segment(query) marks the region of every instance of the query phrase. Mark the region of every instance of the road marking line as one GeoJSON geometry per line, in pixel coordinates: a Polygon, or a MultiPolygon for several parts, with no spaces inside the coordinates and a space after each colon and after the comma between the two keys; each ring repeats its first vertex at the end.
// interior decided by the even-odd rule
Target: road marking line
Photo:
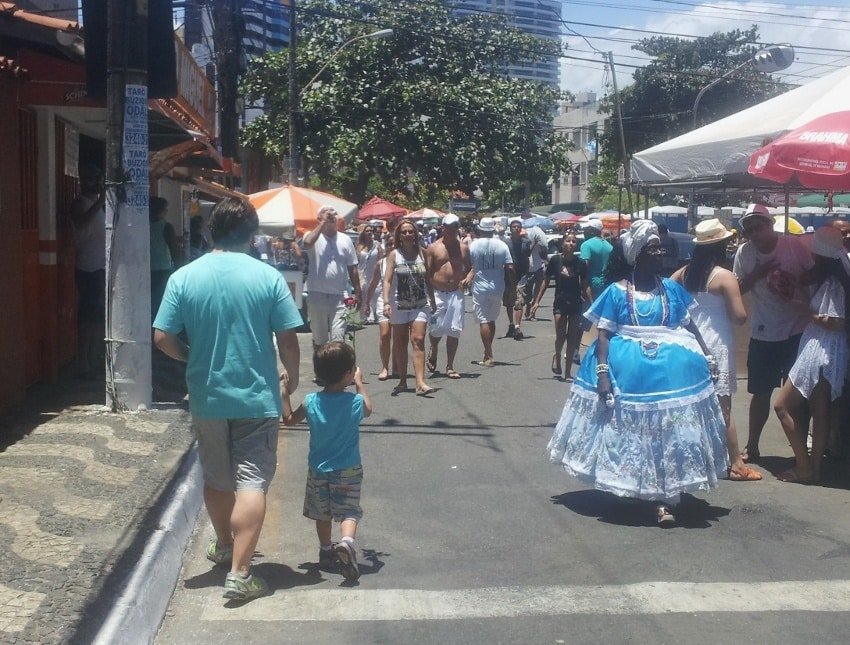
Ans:
{"type": "Polygon", "coordinates": [[[675,613],[798,611],[850,612],[850,580],[808,581],[720,583],[650,582],[622,585],[598,586],[500,587],[455,590],[365,589],[279,590],[274,595],[256,600],[236,610],[225,607],[217,589],[210,591],[201,616],[203,620],[269,621],[374,621],[439,620],[574,614],[647,615],[675,613]]]}

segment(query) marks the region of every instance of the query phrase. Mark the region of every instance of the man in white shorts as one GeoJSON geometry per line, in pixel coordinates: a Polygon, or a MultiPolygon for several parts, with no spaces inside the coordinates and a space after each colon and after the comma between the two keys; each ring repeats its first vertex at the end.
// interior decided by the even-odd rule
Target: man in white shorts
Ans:
{"type": "Polygon", "coordinates": [[[446,376],[451,379],[457,379],[461,376],[452,366],[457,349],[459,337],[463,329],[465,309],[465,296],[460,284],[470,270],[469,249],[461,243],[459,237],[460,222],[456,215],[449,213],[442,220],[442,236],[431,244],[425,252],[426,271],[433,289],[434,297],[432,304],[433,313],[430,326],[430,348],[426,365],[431,372],[436,371],[440,339],[446,335],[446,351],[447,355],[446,376]]]}
{"type": "Polygon", "coordinates": [[[509,247],[502,241],[493,237],[495,232],[495,222],[493,218],[486,217],[481,219],[476,229],[477,237],[469,246],[471,269],[462,283],[463,288],[471,286],[474,313],[480,324],[480,333],[485,355],[480,364],[486,366],[494,365],[492,345],[495,334],[495,322],[498,317],[507,280],[512,289],[516,278],[509,247]]]}
{"type": "Polygon", "coordinates": [[[345,333],[345,314],[344,294],[350,281],[353,288],[355,310],[359,308],[361,300],[361,286],[357,269],[358,263],[357,253],[349,236],[338,234],[337,222],[338,216],[337,211],[331,207],[323,207],[318,210],[316,227],[304,236],[303,245],[309,256],[309,267],[305,290],[308,294],[308,309],[314,349],[330,341],[344,341],[345,333]]]}

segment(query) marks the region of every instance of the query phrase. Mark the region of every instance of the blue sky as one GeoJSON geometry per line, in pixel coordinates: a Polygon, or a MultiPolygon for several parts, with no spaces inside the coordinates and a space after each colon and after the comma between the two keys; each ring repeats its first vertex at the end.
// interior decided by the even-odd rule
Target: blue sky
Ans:
{"type": "Polygon", "coordinates": [[[606,78],[599,56],[590,45],[603,51],[612,51],[617,65],[617,80],[621,87],[631,82],[632,66],[645,64],[645,56],[631,49],[631,41],[652,35],[627,29],[644,29],[669,34],[688,34],[703,36],[714,32],[759,25],[762,42],[771,43],[790,43],[796,47],[795,65],[775,75],[788,83],[801,84],[850,64],[850,4],[848,0],[776,2],[753,2],[714,0],[655,1],[651,0],[564,0],[562,13],[565,21],[579,23],[593,23],[609,27],[595,27],[584,24],[569,24],[577,33],[588,38],[589,44],[576,35],[566,35],[570,55],[590,60],[562,60],[562,88],[575,91],[589,90],[604,94],[606,78]]]}

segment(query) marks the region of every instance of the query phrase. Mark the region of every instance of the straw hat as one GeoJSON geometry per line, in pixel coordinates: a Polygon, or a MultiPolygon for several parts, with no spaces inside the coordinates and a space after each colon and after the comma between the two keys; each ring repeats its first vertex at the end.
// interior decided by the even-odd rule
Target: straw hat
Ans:
{"type": "Polygon", "coordinates": [[[694,230],[695,234],[694,241],[695,245],[703,245],[717,243],[728,239],[733,236],[733,232],[729,231],[718,218],[712,218],[701,221],[697,224],[694,230]]]}

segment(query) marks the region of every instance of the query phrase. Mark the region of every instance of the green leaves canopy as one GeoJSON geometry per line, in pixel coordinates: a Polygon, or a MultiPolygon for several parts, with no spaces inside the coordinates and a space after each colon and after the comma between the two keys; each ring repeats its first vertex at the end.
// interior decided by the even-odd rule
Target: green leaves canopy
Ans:
{"type": "MultiPolygon", "coordinates": [[[[397,191],[417,190],[424,202],[442,190],[460,189],[469,194],[478,187],[487,194],[514,180],[543,181],[567,167],[568,141],[553,132],[551,122],[558,92],[542,84],[503,77],[509,63],[558,55],[560,43],[539,39],[507,27],[503,17],[491,15],[456,16],[448,5],[437,2],[373,0],[367,3],[306,0],[298,4],[299,22],[297,61],[298,87],[304,88],[300,98],[299,144],[309,170],[327,187],[336,187],[354,201],[363,202],[369,180],[377,176],[381,184],[397,191]],[[387,39],[364,39],[338,50],[350,38],[391,27],[395,32],[387,39]],[[313,85],[303,87],[330,59],[334,58],[313,85]]],[[[249,103],[263,103],[266,113],[243,129],[243,143],[277,157],[288,153],[288,52],[272,53],[252,62],[242,87],[249,103]]]]}

